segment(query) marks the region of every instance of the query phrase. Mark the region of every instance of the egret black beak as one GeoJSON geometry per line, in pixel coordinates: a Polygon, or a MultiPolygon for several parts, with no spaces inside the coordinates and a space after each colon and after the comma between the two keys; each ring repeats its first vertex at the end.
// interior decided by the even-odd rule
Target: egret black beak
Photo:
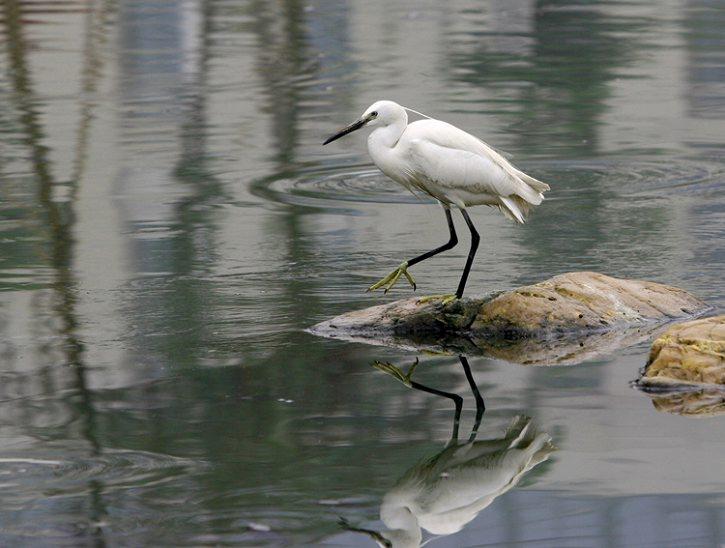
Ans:
{"type": "Polygon", "coordinates": [[[368,122],[369,118],[362,118],[340,130],[340,131],[328,138],[323,144],[323,146],[328,144],[352,132],[361,128],[368,122]]]}

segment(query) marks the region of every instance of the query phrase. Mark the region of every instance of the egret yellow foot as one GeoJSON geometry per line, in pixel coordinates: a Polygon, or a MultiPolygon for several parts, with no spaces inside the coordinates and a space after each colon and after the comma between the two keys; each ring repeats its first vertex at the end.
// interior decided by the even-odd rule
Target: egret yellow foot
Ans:
{"type": "Polygon", "coordinates": [[[404,374],[401,369],[388,362],[381,362],[376,360],[372,365],[376,368],[394,377],[408,387],[412,387],[411,382],[412,375],[419,362],[417,357],[415,361],[410,367],[407,373],[404,374]]]}
{"type": "Polygon", "coordinates": [[[427,303],[433,301],[440,300],[442,305],[446,305],[458,299],[457,295],[453,294],[443,294],[441,295],[431,295],[422,297],[418,299],[418,303],[427,303]]]}
{"type": "Polygon", "coordinates": [[[404,261],[393,271],[378,282],[369,287],[367,291],[373,291],[385,286],[384,293],[387,293],[397,282],[401,275],[404,275],[414,290],[416,290],[417,286],[414,278],[407,270],[408,266],[408,262],[404,261]]]}

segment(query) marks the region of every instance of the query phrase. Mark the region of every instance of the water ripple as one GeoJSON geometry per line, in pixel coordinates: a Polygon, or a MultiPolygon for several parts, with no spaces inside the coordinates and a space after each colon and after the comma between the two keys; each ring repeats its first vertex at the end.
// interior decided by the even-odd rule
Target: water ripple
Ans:
{"type": "Polygon", "coordinates": [[[62,458],[45,458],[6,457],[0,458],[0,486],[4,491],[3,499],[30,500],[38,497],[38,486],[42,485],[43,495],[56,497],[74,496],[87,491],[88,481],[97,481],[102,483],[104,492],[152,486],[171,481],[175,478],[204,464],[197,461],[144,451],[124,450],[105,450],[103,454],[92,456],[78,456],[69,458],[65,451],[62,458]]]}
{"type": "Polygon", "coordinates": [[[280,203],[311,207],[331,207],[342,202],[392,203],[409,203],[418,204],[429,199],[412,194],[400,185],[390,180],[377,169],[358,166],[347,166],[343,168],[337,167],[307,172],[295,177],[275,176],[257,182],[252,185],[252,192],[257,196],[280,203]]]}
{"type": "Polygon", "coordinates": [[[543,179],[552,183],[552,197],[558,193],[556,182],[560,177],[573,182],[567,190],[572,191],[589,191],[592,184],[626,195],[673,194],[681,194],[692,195],[725,191],[725,165],[704,160],[682,159],[657,162],[653,160],[630,160],[617,157],[605,159],[543,162],[531,166],[530,172],[534,173],[544,171],[546,175],[543,179]]]}
{"type": "MultiPolygon", "coordinates": [[[[551,199],[575,199],[580,192],[589,192],[595,187],[626,196],[649,196],[653,193],[665,197],[670,194],[691,195],[725,192],[725,166],[717,162],[692,159],[679,159],[675,161],[636,160],[618,157],[602,159],[591,159],[528,162],[519,167],[552,184],[552,192],[547,196],[551,199]]],[[[322,208],[334,208],[349,203],[417,204],[433,201],[429,197],[413,194],[389,179],[376,168],[349,165],[330,167],[304,172],[296,176],[278,175],[260,180],[252,184],[252,193],[268,201],[292,205],[322,208]]]]}

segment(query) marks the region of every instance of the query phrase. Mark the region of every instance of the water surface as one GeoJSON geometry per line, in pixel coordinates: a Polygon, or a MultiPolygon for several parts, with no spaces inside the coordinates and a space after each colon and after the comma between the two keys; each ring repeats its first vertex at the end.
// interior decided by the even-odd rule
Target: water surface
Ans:
{"type": "MultiPolygon", "coordinates": [[[[471,293],[501,290],[580,268],[679,285],[723,311],[725,258],[725,10],[713,1],[576,3],[568,0],[471,2],[383,2],[199,0],[71,1],[56,3],[4,0],[0,17],[0,543],[18,545],[371,545],[369,536],[340,529],[337,519],[380,532],[379,505],[407,472],[444,449],[453,432],[454,400],[404,386],[370,366],[376,359],[406,367],[419,357],[416,382],[464,398],[459,437],[464,443],[475,421],[474,397],[457,357],[428,356],[315,338],[302,330],[337,313],[409,295],[403,284],[387,297],[363,291],[404,259],[444,243],[448,233],[439,206],[404,192],[370,166],[361,133],[322,148],[322,140],[377,99],[389,98],[469,130],[507,153],[518,166],[552,185],[550,196],[525,226],[515,226],[490,209],[471,212],[482,236],[481,250],[468,286],[471,293]]],[[[471,356],[472,375],[487,405],[476,439],[498,440],[516,417],[527,416],[558,448],[456,533],[435,539],[430,546],[716,546],[725,542],[725,423],[721,416],[698,420],[665,412],[629,385],[647,359],[645,342],[579,366],[542,368],[471,356]]],[[[455,289],[467,251],[466,237],[455,250],[414,267],[421,293],[442,293],[455,289]]]]}

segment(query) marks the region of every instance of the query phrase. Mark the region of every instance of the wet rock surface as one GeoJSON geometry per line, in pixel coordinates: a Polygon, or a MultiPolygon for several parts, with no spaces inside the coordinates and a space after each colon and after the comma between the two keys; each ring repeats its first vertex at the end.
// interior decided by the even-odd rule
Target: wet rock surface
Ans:
{"type": "Polygon", "coordinates": [[[662,323],[703,313],[709,309],[708,305],[682,289],[653,282],[615,278],[594,272],[572,272],[556,276],[536,284],[482,297],[466,298],[443,305],[441,299],[411,298],[347,313],[316,325],[310,331],[317,335],[360,342],[420,350],[485,354],[520,363],[541,364],[572,364],[616,348],[641,341],[662,323]]]}
{"type": "Polygon", "coordinates": [[[593,272],[572,272],[557,276],[545,281],[501,294],[482,306],[470,328],[475,331],[533,336],[543,333],[569,331],[600,331],[617,327],[685,317],[709,309],[706,304],[682,289],[654,282],[616,278],[593,272]]]}
{"type": "Polygon", "coordinates": [[[654,341],[644,373],[638,382],[640,386],[645,387],[675,389],[679,387],[718,387],[725,390],[725,314],[681,323],[672,326],[654,341]]]}
{"type": "Polygon", "coordinates": [[[440,300],[415,297],[347,313],[316,325],[310,331],[317,335],[382,345],[424,350],[487,354],[522,363],[576,363],[599,353],[639,341],[662,323],[708,311],[708,305],[682,289],[653,282],[615,278],[594,272],[569,272],[535,284],[496,294],[473,298],[466,298],[443,305],[440,300]]]}

